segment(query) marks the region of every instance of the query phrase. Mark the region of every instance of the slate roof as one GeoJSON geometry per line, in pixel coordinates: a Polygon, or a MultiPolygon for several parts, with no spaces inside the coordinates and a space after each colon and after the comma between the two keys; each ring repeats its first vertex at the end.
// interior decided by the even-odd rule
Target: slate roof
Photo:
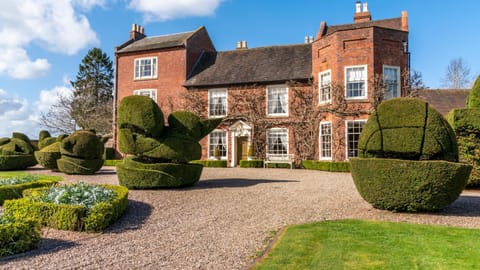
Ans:
{"type": "Polygon", "coordinates": [[[184,86],[188,87],[230,85],[256,83],[265,83],[284,82],[290,80],[305,80],[310,78],[312,73],[312,65],[311,44],[301,44],[299,45],[275,46],[246,49],[240,49],[232,51],[205,53],[194,68],[184,86]]]}
{"type": "Polygon", "coordinates": [[[147,37],[137,40],[133,42],[127,42],[127,44],[122,47],[122,45],[118,46],[117,53],[133,52],[150,50],[168,48],[176,47],[180,46],[184,46],[187,40],[201,28],[194,31],[181,33],[172,34],[159,36],[147,37]]]}
{"type": "Polygon", "coordinates": [[[364,22],[349,24],[337,25],[329,26],[328,25],[326,30],[325,35],[329,35],[335,32],[339,31],[352,30],[371,27],[378,27],[391,29],[398,30],[402,31],[401,24],[401,18],[399,17],[397,18],[386,19],[380,20],[376,20],[365,22],[364,22]]]}
{"type": "Polygon", "coordinates": [[[418,90],[418,97],[423,99],[443,115],[445,115],[453,109],[458,108],[464,108],[466,103],[467,95],[468,97],[469,90],[463,89],[427,89],[423,90],[418,90]]]}

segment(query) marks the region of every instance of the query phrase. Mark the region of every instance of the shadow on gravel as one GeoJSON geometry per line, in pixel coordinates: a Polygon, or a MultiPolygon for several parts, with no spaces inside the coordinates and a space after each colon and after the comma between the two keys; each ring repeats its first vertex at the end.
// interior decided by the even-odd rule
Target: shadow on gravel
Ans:
{"type": "Polygon", "coordinates": [[[122,217],[106,230],[105,233],[120,233],[128,231],[140,229],[150,215],[152,211],[152,207],[148,204],[139,201],[129,200],[127,208],[125,212],[122,217]]]}
{"type": "Polygon", "coordinates": [[[295,182],[300,182],[295,180],[270,180],[260,179],[262,180],[254,179],[246,179],[233,178],[229,179],[211,179],[203,180],[199,181],[196,185],[186,189],[200,189],[223,188],[234,188],[247,187],[256,185],[261,184],[284,183],[295,182]]]}
{"type": "Polygon", "coordinates": [[[474,196],[465,195],[459,197],[455,202],[447,207],[441,212],[439,213],[440,215],[451,216],[480,217],[480,197],[474,196]]]}
{"type": "Polygon", "coordinates": [[[59,239],[46,238],[42,238],[39,243],[39,247],[28,252],[0,258],[0,265],[3,263],[16,261],[20,261],[24,259],[46,254],[52,253],[61,250],[68,249],[78,245],[72,241],[67,241],[59,239]]]}
{"type": "Polygon", "coordinates": [[[105,169],[105,167],[95,173],[95,175],[107,175],[116,174],[116,173],[115,169],[105,169]]]}

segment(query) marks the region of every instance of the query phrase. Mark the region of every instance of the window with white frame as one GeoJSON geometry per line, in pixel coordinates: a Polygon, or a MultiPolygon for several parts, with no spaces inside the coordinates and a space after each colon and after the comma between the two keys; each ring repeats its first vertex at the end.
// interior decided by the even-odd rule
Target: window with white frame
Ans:
{"type": "Polygon", "coordinates": [[[332,158],[332,133],[331,122],[323,122],[321,123],[320,124],[320,159],[329,160],[333,159],[332,158]]]}
{"type": "Polygon", "coordinates": [[[387,65],[383,66],[383,76],[385,89],[383,98],[384,100],[393,98],[401,96],[400,95],[400,67],[394,66],[385,66],[387,65]]]}
{"type": "Polygon", "coordinates": [[[134,90],[133,93],[135,95],[140,95],[147,96],[154,100],[156,103],[157,101],[157,90],[155,89],[140,89],[138,90],[134,90]]]}
{"type": "Polygon", "coordinates": [[[319,102],[322,103],[327,103],[331,102],[331,71],[330,70],[319,73],[319,102]]]}
{"type": "Polygon", "coordinates": [[[346,121],[346,130],[347,158],[356,157],[358,156],[358,143],[360,135],[366,122],[366,120],[354,120],[350,121],[346,121]]]}
{"type": "Polygon", "coordinates": [[[209,135],[209,157],[211,158],[215,156],[215,150],[217,147],[220,158],[225,159],[227,158],[227,133],[228,132],[224,131],[217,130],[212,132],[209,135]]]}
{"type": "Polygon", "coordinates": [[[353,66],[345,67],[345,77],[346,99],[360,99],[367,98],[367,65],[363,65],[361,66],[353,66]]]}
{"type": "Polygon", "coordinates": [[[272,155],[288,155],[288,145],[289,147],[288,138],[288,129],[284,128],[273,128],[267,130],[267,154],[272,155]]]}
{"type": "Polygon", "coordinates": [[[209,107],[209,116],[216,117],[225,116],[227,113],[227,89],[211,89],[208,96],[209,100],[208,99],[209,107]]]}
{"type": "Polygon", "coordinates": [[[267,114],[271,116],[288,116],[288,88],[285,86],[268,86],[267,89],[267,114]]]}
{"type": "Polygon", "coordinates": [[[157,78],[157,57],[150,57],[146,58],[143,58],[135,59],[134,63],[135,67],[135,70],[134,79],[148,79],[157,78]]]}

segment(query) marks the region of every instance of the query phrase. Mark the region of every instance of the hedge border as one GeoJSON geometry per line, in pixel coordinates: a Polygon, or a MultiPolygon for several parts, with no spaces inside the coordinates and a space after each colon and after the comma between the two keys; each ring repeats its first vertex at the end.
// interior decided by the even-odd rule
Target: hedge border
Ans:
{"type": "Polygon", "coordinates": [[[86,206],[76,205],[58,204],[39,202],[33,202],[28,199],[33,195],[41,192],[47,188],[42,188],[28,189],[23,191],[24,199],[10,200],[4,202],[4,211],[5,215],[10,215],[17,219],[24,219],[28,217],[32,217],[39,220],[41,224],[55,229],[94,232],[99,232],[106,228],[118,219],[126,209],[128,202],[128,191],[127,187],[108,185],[99,185],[105,188],[113,190],[116,194],[114,198],[107,202],[102,202],[95,204],[87,214],[86,206]]]}
{"type": "Polygon", "coordinates": [[[308,160],[302,160],[301,163],[301,167],[305,169],[312,170],[326,171],[333,172],[350,172],[350,162],[338,162],[330,161],[308,160]]]}
{"type": "Polygon", "coordinates": [[[263,165],[264,161],[262,160],[240,160],[239,165],[242,168],[263,168],[263,165]]]}
{"type": "Polygon", "coordinates": [[[116,166],[118,164],[123,162],[123,159],[107,159],[106,161],[105,159],[103,166],[116,166]]]}
{"type": "Polygon", "coordinates": [[[17,220],[4,224],[0,224],[0,257],[7,256],[25,252],[35,248],[40,240],[40,226],[37,220],[31,219],[27,219],[23,220],[17,220]]]}
{"type": "Polygon", "coordinates": [[[195,161],[191,161],[188,163],[195,164],[199,164],[204,166],[205,167],[209,167],[226,168],[227,166],[227,161],[225,160],[193,160],[195,161]]]}
{"type": "MultiPolygon", "coordinates": [[[[21,198],[22,196],[22,192],[27,189],[45,187],[57,184],[64,179],[58,176],[46,176],[34,175],[39,177],[39,179],[35,181],[29,182],[13,185],[0,185],[0,205],[2,205],[6,199],[7,200],[21,198]]],[[[0,175],[0,177],[4,177],[3,176],[0,175]]]]}

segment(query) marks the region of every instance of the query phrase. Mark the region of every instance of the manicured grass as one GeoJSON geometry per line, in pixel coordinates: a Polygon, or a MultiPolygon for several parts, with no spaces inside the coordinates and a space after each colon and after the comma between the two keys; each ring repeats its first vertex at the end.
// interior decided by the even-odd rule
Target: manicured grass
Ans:
{"type": "Polygon", "coordinates": [[[480,230],[438,226],[433,226],[399,223],[353,220],[340,220],[291,226],[287,228],[274,245],[272,249],[253,269],[383,269],[480,269],[480,240],[480,230]]]}

